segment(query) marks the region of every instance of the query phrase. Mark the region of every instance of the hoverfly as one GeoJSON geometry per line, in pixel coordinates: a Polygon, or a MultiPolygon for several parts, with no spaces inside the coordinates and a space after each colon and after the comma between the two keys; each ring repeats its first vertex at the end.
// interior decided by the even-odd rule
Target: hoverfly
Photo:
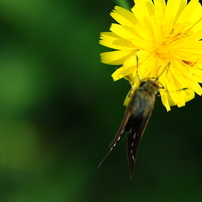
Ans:
{"type": "MultiPolygon", "coordinates": [[[[107,157],[112,151],[123,136],[125,132],[129,133],[127,137],[127,154],[129,170],[130,177],[132,180],[134,173],[135,167],[137,154],[139,145],[144,132],[147,125],[153,109],[155,101],[155,98],[160,88],[158,83],[158,79],[156,77],[154,80],[150,79],[144,80],[146,81],[141,81],[138,75],[137,73],[137,75],[140,81],[140,85],[139,86],[134,92],[131,97],[131,99],[126,109],[125,114],[122,121],[120,126],[110,146],[110,148],[108,152],[101,162],[100,163],[98,167],[100,167],[100,166],[107,157]]],[[[164,70],[160,73],[162,74],[164,70]]]]}

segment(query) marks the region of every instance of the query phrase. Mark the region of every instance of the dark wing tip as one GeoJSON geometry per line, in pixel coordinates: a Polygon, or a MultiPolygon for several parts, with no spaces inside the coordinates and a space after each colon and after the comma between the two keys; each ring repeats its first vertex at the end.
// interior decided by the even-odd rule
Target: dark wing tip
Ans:
{"type": "Polygon", "coordinates": [[[108,156],[112,151],[117,144],[119,140],[116,142],[112,144],[114,145],[112,145],[107,153],[100,163],[99,162],[98,168],[99,168],[108,156]]]}
{"type": "Polygon", "coordinates": [[[139,146],[141,139],[148,122],[149,118],[151,114],[151,110],[149,110],[147,114],[147,116],[142,116],[136,117],[133,119],[133,123],[131,127],[131,131],[127,138],[128,141],[127,146],[127,152],[129,169],[130,179],[132,179],[134,175],[134,172],[136,163],[136,159],[139,146]]]}
{"type": "Polygon", "coordinates": [[[130,178],[132,181],[134,174],[134,168],[131,170],[129,170],[130,178]]]}
{"type": "Polygon", "coordinates": [[[103,162],[104,162],[107,157],[113,150],[121,139],[123,135],[125,132],[125,125],[121,124],[121,127],[119,129],[112,142],[110,145],[110,149],[109,150],[101,162],[99,163],[98,168],[100,167],[103,162]]]}
{"type": "Polygon", "coordinates": [[[107,157],[111,151],[109,151],[105,156],[99,164],[98,167],[99,169],[100,167],[107,157]]]}
{"type": "Polygon", "coordinates": [[[130,157],[128,157],[129,171],[129,172],[130,177],[131,181],[134,175],[135,167],[135,159],[130,159],[130,157]]]}

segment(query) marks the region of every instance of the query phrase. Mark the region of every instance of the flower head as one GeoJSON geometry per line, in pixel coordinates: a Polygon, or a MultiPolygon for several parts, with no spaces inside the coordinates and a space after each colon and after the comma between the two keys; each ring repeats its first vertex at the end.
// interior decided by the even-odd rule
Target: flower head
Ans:
{"type": "MultiPolygon", "coordinates": [[[[202,83],[202,7],[198,0],[192,0],[187,4],[187,0],[168,0],[167,3],[163,0],[134,0],[136,5],[129,11],[123,8],[116,6],[111,15],[119,24],[114,23],[111,25],[110,32],[105,32],[101,33],[101,37],[100,44],[116,50],[114,51],[102,53],[101,58],[102,62],[111,65],[122,65],[112,75],[114,80],[125,78],[129,80],[134,90],[139,86],[139,78],[142,80],[156,77],[163,88],[160,92],[162,103],[169,112],[170,106],[175,105],[179,107],[184,106],[186,102],[194,98],[195,93],[202,95],[202,89],[198,83],[202,83]]],[[[125,103],[127,106],[128,97],[125,103]]]]}

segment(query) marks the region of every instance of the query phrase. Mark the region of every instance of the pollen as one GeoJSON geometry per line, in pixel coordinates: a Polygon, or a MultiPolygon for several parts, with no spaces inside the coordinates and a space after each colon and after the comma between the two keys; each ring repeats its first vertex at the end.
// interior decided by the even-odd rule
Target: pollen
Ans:
{"type": "Polygon", "coordinates": [[[179,39],[180,33],[175,35],[172,34],[168,37],[163,40],[163,41],[158,44],[158,42],[155,48],[155,51],[154,51],[157,57],[164,59],[171,59],[174,54],[174,52],[173,48],[172,43],[178,39],[179,39]]]}
{"type": "Polygon", "coordinates": [[[172,54],[172,50],[171,52],[170,47],[168,44],[163,43],[158,46],[157,47],[155,51],[156,56],[163,59],[163,58],[167,59],[165,58],[171,58],[172,54]]]}

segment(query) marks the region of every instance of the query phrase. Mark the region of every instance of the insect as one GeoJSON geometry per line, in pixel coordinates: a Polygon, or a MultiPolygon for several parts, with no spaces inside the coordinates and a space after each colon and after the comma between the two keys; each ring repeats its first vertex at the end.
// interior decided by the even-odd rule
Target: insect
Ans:
{"type": "Polygon", "coordinates": [[[130,178],[132,179],[133,178],[136,161],[137,153],[140,142],[152,112],[152,110],[154,106],[156,94],[158,93],[159,87],[159,86],[156,81],[151,81],[153,80],[149,79],[141,82],[139,86],[136,90],[132,95],[131,99],[127,108],[123,119],[117,133],[116,134],[111,144],[110,148],[108,152],[104,158],[100,163],[98,167],[100,167],[100,166],[107,157],[112,151],[123,136],[126,131],[130,134],[127,137],[127,153],[129,169],[130,178]]]}
{"type": "MultiPolygon", "coordinates": [[[[103,162],[116,146],[125,133],[128,132],[127,141],[127,154],[129,170],[130,178],[131,180],[133,177],[136,163],[136,159],[139,145],[142,138],[152,112],[154,105],[156,96],[160,89],[158,79],[163,73],[167,69],[169,68],[170,64],[169,62],[159,75],[159,76],[155,78],[149,78],[145,80],[141,80],[138,74],[138,58],[136,55],[137,63],[136,73],[140,83],[139,87],[134,91],[131,97],[130,101],[124,115],[123,119],[119,128],[111,144],[108,152],[98,166],[99,168],[103,162]]],[[[158,71],[157,74],[158,76],[158,71]]]]}

